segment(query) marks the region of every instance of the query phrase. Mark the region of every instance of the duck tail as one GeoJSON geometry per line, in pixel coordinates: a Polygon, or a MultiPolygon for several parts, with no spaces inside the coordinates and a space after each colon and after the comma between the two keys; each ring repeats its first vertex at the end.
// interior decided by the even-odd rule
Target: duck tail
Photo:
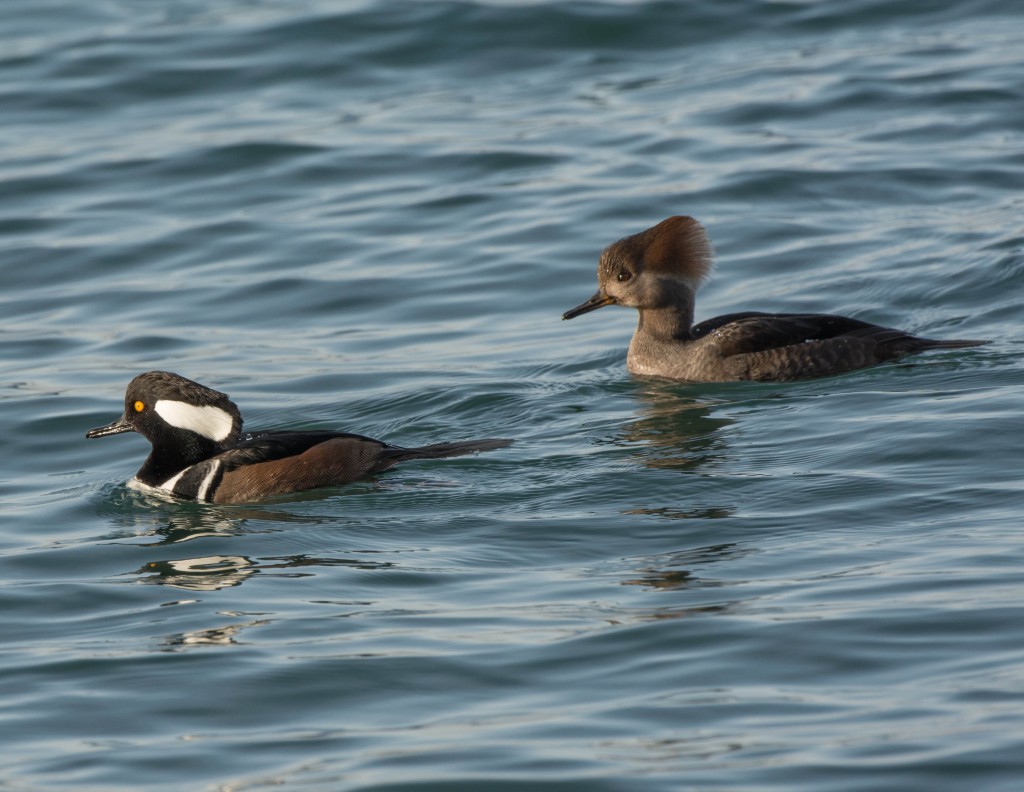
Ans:
{"type": "Polygon", "coordinates": [[[385,452],[391,463],[413,459],[423,459],[446,458],[494,450],[510,446],[514,442],[510,439],[496,438],[457,442],[446,442],[411,448],[394,447],[389,449],[385,452]]]}
{"type": "Polygon", "coordinates": [[[927,349],[946,349],[965,348],[981,346],[992,342],[988,340],[948,339],[950,340],[921,339],[927,342],[927,349]]]}

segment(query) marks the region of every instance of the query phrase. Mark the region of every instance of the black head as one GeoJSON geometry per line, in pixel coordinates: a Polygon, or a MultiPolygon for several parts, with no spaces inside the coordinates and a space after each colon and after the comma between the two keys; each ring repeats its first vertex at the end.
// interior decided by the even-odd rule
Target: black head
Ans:
{"type": "Polygon", "coordinates": [[[227,395],[170,372],[152,371],[137,376],[127,386],[123,416],[108,425],[90,430],[85,437],[93,438],[133,431],[145,436],[155,448],[151,461],[158,455],[179,469],[209,457],[235,444],[242,429],[242,418],[239,410],[227,395]]]}

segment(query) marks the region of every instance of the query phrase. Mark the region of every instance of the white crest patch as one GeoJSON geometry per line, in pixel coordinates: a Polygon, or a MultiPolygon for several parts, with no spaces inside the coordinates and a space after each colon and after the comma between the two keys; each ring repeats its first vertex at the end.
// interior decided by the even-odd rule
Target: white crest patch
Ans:
{"type": "Polygon", "coordinates": [[[233,425],[232,416],[224,410],[213,405],[198,406],[175,400],[166,400],[162,399],[157,401],[154,408],[157,414],[170,425],[195,432],[215,442],[221,442],[230,435],[233,425]]]}

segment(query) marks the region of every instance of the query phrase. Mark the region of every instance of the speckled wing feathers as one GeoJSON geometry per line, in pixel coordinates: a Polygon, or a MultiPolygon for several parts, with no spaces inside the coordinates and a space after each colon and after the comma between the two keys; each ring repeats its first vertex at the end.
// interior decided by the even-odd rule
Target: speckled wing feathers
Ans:
{"type": "Polygon", "coordinates": [[[692,329],[692,337],[697,338],[713,334],[723,356],[769,350],[817,340],[824,340],[846,335],[860,335],[880,337],[912,337],[905,333],[842,316],[811,314],[771,314],[755,312],[745,312],[718,317],[696,325],[692,329]]]}
{"type": "Polygon", "coordinates": [[[968,346],[977,342],[937,341],[918,337],[896,329],[876,325],[842,316],[810,314],[768,314],[748,312],[717,317],[694,326],[691,335],[714,345],[723,359],[731,359],[733,366],[742,370],[746,379],[780,381],[804,379],[858,369],[928,349],[946,346],[968,346]]]}

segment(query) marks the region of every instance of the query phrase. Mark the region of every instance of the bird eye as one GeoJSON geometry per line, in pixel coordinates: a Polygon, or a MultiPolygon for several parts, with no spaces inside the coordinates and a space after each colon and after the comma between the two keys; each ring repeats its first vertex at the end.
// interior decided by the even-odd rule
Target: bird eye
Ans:
{"type": "Polygon", "coordinates": [[[618,282],[623,282],[627,281],[632,277],[632,273],[627,270],[623,270],[618,273],[617,278],[618,282]]]}
{"type": "Polygon", "coordinates": [[[145,408],[145,404],[141,401],[135,401],[133,406],[136,412],[142,412],[145,408]]]}

